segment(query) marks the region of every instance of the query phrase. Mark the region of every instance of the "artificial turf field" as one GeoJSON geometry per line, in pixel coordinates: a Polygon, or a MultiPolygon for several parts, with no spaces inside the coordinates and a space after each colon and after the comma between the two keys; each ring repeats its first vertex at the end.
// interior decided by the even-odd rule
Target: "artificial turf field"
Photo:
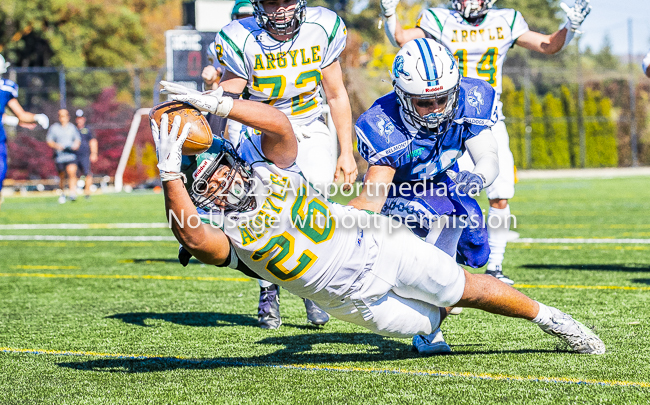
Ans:
{"type": "Polygon", "coordinates": [[[510,243],[507,252],[504,271],[517,282],[515,286],[533,298],[562,309],[596,330],[609,349],[603,356],[575,355],[531,323],[468,310],[442,324],[453,355],[422,358],[410,351],[410,340],[379,337],[361,328],[333,319],[323,328],[308,327],[301,300],[285,291],[281,293],[282,328],[272,331],[256,328],[258,285],[238,272],[194,263],[184,269],[176,260],[177,243],[170,241],[97,241],[91,236],[172,236],[165,228],[113,228],[103,224],[164,223],[162,195],[146,194],[97,195],[90,200],[58,205],[55,197],[7,197],[0,215],[0,404],[52,403],[62,404],[111,403],[298,403],[302,404],[467,403],[650,403],[650,243],[650,198],[650,177],[600,180],[530,180],[520,182],[511,204],[521,238],[589,238],[642,239],[632,243],[510,243]],[[97,224],[85,229],[51,229],[47,224],[97,224]],[[32,229],[17,229],[11,224],[40,224],[32,229]],[[42,234],[58,236],[60,240],[43,240],[42,234]]]}

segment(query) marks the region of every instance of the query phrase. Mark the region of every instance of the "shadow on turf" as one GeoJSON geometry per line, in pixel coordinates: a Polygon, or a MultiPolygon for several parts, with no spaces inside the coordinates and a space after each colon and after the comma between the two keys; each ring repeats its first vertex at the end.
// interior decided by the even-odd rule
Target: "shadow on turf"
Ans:
{"type": "Polygon", "coordinates": [[[202,327],[217,327],[238,325],[245,326],[257,326],[257,318],[251,315],[229,314],[210,312],[189,312],[167,313],[153,313],[145,312],[143,313],[129,313],[117,314],[109,316],[106,318],[118,319],[130,324],[146,327],[150,326],[144,322],[148,320],[162,320],[180,325],[202,327]]]}
{"type": "MultiPolygon", "coordinates": [[[[193,370],[227,368],[235,367],[276,366],[301,364],[320,365],[356,362],[371,362],[410,359],[422,357],[411,351],[411,345],[370,333],[315,333],[311,334],[265,338],[254,343],[260,345],[269,345],[282,346],[284,347],[268,355],[249,357],[224,357],[197,359],[180,359],[172,357],[166,357],[139,359],[105,359],[57,363],[61,367],[87,371],[141,373],[174,370],[193,370]],[[348,347],[358,352],[338,353],[311,353],[316,345],[357,345],[367,348],[362,353],[363,348],[348,347]]],[[[557,350],[520,350],[478,351],[455,351],[449,356],[468,355],[481,355],[514,354],[528,355],[532,353],[557,353],[557,350]]],[[[459,345],[453,347],[461,347],[469,345],[459,345]]],[[[435,364],[435,357],[430,361],[435,364]]]]}
{"type": "MultiPolygon", "coordinates": [[[[110,319],[118,319],[126,323],[146,327],[151,327],[145,322],[148,320],[160,320],[186,326],[203,327],[247,326],[258,327],[258,321],[256,316],[249,315],[208,312],[190,312],[168,313],[156,313],[145,312],[141,313],[126,313],[107,316],[110,319]]],[[[283,327],[290,327],[305,330],[318,330],[320,327],[309,324],[300,325],[287,323],[282,323],[283,327]]]]}
{"type": "Polygon", "coordinates": [[[537,269],[560,270],[580,270],[603,271],[637,272],[650,272],[650,266],[640,266],[616,264],[574,264],[570,265],[552,264],[528,264],[520,266],[527,269],[537,269]]]}

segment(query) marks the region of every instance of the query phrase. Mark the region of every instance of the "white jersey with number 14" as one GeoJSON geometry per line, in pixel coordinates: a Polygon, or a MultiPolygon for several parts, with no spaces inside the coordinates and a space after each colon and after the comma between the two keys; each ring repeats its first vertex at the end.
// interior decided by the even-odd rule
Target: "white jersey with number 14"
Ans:
{"type": "Polygon", "coordinates": [[[503,67],[507,52],[514,44],[518,37],[530,30],[520,12],[510,9],[490,9],[482,22],[477,26],[470,24],[456,11],[439,8],[431,8],[423,11],[418,20],[417,26],[449,48],[456,58],[463,76],[485,80],[494,87],[496,93],[499,119],[503,121],[502,104],[499,100],[502,90],[502,81],[503,67]]]}

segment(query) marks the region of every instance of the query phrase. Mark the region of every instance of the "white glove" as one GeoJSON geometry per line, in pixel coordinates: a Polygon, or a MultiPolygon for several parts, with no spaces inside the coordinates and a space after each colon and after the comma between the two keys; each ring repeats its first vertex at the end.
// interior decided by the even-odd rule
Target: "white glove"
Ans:
{"type": "Polygon", "coordinates": [[[160,129],[154,120],[151,120],[152,135],[155,143],[158,162],[157,166],[160,172],[162,181],[167,181],[184,177],[181,175],[182,146],[188,135],[191,127],[191,123],[186,123],[179,137],[179,132],[181,120],[180,116],[175,116],[172,126],[171,131],[169,131],[168,120],[168,114],[163,114],[161,118],[160,129]]]}
{"type": "Polygon", "coordinates": [[[163,87],[160,94],[171,94],[170,99],[190,104],[200,110],[211,113],[224,118],[228,116],[233,106],[233,99],[227,96],[223,96],[223,88],[220,87],[216,90],[202,93],[171,82],[161,81],[160,83],[163,87]]]}
{"type": "Polygon", "coordinates": [[[577,31],[591,10],[591,7],[588,0],[576,0],[574,5],[571,9],[567,4],[563,3],[560,4],[561,8],[566,12],[568,21],[568,25],[573,32],[577,31]]]}
{"type": "Polygon", "coordinates": [[[380,4],[383,15],[383,16],[387,18],[396,14],[396,8],[399,2],[399,0],[380,0],[380,4]]]}
{"type": "Polygon", "coordinates": [[[49,125],[49,118],[44,114],[35,114],[34,117],[35,122],[39,124],[43,129],[48,129],[49,125]]]}

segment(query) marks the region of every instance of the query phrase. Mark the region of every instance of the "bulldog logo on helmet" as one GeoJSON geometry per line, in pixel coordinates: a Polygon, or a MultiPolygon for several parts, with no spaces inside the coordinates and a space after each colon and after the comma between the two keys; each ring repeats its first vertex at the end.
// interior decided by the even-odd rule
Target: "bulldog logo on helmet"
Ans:
{"type": "Polygon", "coordinates": [[[395,78],[399,78],[400,74],[405,78],[410,78],[411,76],[408,72],[404,71],[404,60],[403,56],[399,55],[395,59],[393,67],[393,74],[395,78]]]}

